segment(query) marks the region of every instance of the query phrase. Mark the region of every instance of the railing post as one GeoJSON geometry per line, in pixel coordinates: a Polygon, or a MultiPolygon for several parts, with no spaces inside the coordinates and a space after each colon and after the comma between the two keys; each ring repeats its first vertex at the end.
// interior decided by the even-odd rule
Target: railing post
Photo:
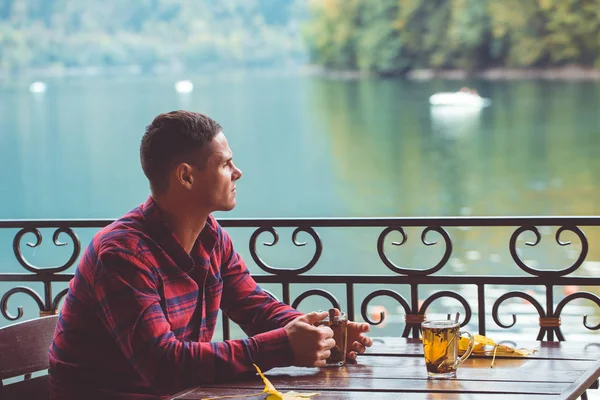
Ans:
{"type": "Polygon", "coordinates": [[[478,322],[479,334],[485,336],[486,334],[486,322],[485,297],[485,293],[484,286],[485,285],[481,284],[477,286],[478,310],[478,322]]]}
{"type": "Polygon", "coordinates": [[[354,311],[354,291],[353,284],[351,283],[346,283],[346,287],[347,307],[347,311],[348,318],[351,322],[355,320],[354,311]]]}

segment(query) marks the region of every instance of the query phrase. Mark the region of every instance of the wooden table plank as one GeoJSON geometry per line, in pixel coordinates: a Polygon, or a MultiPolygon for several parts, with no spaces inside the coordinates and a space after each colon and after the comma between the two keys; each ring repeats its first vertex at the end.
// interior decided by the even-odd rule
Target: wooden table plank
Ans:
{"type": "MultiPolygon", "coordinates": [[[[468,359],[458,370],[457,375],[461,379],[488,381],[521,381],[525,375],[528,381],[535,382],[555,382],[572,383],[585,371],[595,362],[586,360],[581,361],[573,360],[560,361],[554,360],[497,359],[494,368],[490,368],[490,359],[468,359]]],[[[377,378],[382,379],[427,379],[424,359],[420,357],[370,357],[366,356],[360,358],[357,364],[349,364],[340,368],[325,369],[292,367],[280,368],[266,372],[270,380],[279,377],[304,377],[315,379],[377,378]]]]}
{"type": "MultiPolygon", "coordinates": [[[[340,368],[278,368],[265,373],[279,391],[319,392],[318,399],[398,399],[430,400],[445,399],[478,399],[484,396],[486,400],[523,399],[575,399],[600,376],[600,345],[574,342],[526,342],[522,347],[539,349],[534,356],[515,358],[496,358],[494,368],[490,368],[491,357],[470,357],[458,370],[458,378],[450,380],[427,380],[421,342],[417,339],[387,338],[376,338],[376,343],[366,354],[359,357],[358,363],[352,363],[340,368]]],[[[182,399],[200,399],[213,396],[240,395],[261,392],[265,385],[257,376],[253,380],[194,388],[173,398],[182,399]]]]}
{"type": "MultiPolygon", "coordinates": [[[[343,399],[356,400],[388,400],[401,398],[403,400],[481,400],[478,394],[435,393],[369,393],[366,398],[365,392],[337,391],[333,391],[319,390],[318,395],[312,399],[317,400],[339,400],[343,399]]],[[[179,400],[196,400],[213,397],[222,396],[240,396],[228,398],[230,400],[266,400],[266,394],[248,397],[241,397],[255,392],[244,389],[220,388],[197,388],[173,398],[179,400]]],[[[485,400],[528,400],[559,399],[559,395],[535,394],[522,395],[506,394],[485,394],[485,400]]]]}
{"type": "MultiPolygon", "coordinates": [[[[567,388],[566,388],[561,397],[567,400],[574,400],[578,398],[577,393],[584,391],[591,387],[594,383],[597,388],[597,380],[600,375],[600,359],[593,364],[589,369],[567,388]]],[[[597,390],[596,388],[591,390],[597,390]]]]}
{"type": "MultiPolygon", "coordinates": [[[[538,350],[527,358],[550,359],[550,358],[561,359],[596,360],[600,359],[600,336],[599,343],[563,342],[553,342],[525,341],[514,345],[513,347],[532,349],[538,350]]],[[[367,354],[373,356],[382,355],[386,356],[390,355],[409,356],[423,356],[423,351],[421,345],[421,341],[417,339],[391,338],[386,337],[384,338],[375,338],[373,346],[367,350],[367,354]]]]}
{"type": "MultiPolygon", "coordinates": [[[[564,392],[571,384],[562,382],[525,382],[479,381],[456,380],[396,379],[362,378],[319,380],[309,377],[295,377],[291,378],[273,377],[271,381],[276,388],[281,391],[298,391],[313,392],[325,389],[364,392],[420,392],[489,393],[539,394],[558,395],[564,392]]],[[[236,382],[228,385],[228,387],[261,390],[265,386],[260,382],[236,382]]]]}

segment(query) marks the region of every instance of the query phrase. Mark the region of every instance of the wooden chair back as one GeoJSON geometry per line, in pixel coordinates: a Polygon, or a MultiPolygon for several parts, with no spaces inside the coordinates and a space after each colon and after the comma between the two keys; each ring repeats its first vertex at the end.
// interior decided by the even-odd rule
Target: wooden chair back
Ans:
{"type": "Polygon", "coordinates": [[[48,389],[47,376],[41,376],[30,380],[32,373],[48,369],[48,350],[53,338],[54,332],[58,319],[58,315],[54,315],[18,323],[0,328],[0,398],[5,399],[15,398],[32,399],[49,397],[48,389]],[[17,377],[25,374],[25,380],[3,386],[1,380],[17,377]]]}

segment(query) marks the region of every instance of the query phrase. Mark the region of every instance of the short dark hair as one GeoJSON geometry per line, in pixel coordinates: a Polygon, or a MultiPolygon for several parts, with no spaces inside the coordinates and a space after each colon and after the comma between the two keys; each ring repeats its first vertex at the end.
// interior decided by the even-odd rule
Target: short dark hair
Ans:
{"type": "MultiPolygon", "coordinates": [[[[141,142],[140,151],[140,156],[142,168],[149,181],[152,192],[156,194],[166,190],[168,186],[168,178],[171,168],[182,162],[190,162],[193,156],[223,130],[219,123],[202,114],[183,110],[179,110],[161,114],[155,117],[151,124],[147,126],[141,142]]],[[[193,164],[199,168],[203,168],[206,162],[198,166],[197,161],[193,164]]]]}

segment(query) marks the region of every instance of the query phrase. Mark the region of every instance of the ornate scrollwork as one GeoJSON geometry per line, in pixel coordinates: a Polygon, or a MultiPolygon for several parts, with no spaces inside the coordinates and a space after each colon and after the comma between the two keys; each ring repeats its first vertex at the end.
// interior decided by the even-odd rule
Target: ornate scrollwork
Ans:
{"type": "MultiPolygon", "coordinates": [[[[377,297],[384,296],[390,297],[397,301],[403,308],[406,314],[407,315],[411,315],[411,309],[407,301],[402,295],[395,291],[387,289],[381,289],[373,292],[367,296],[366,296],[361,305],[361,314],[363,319],[368,323],[372,325],[379,325],[383,323],[385,319],[385,311],[380,311],[379,317],[380,315],[379,321],[374,321],[369,318],[368,311],[368,306],[371,301],[372,300],[377,297]]],[[[410,331],[410,329],[414,327],[407,322],[402,336],[407,337],[410,331]]]]}
{"type": "MultiPolygon", "coordinates": [[[[556,307],[553,317],[560,318],[562,311],[567,304],[572,301],[576,299],[587,299],[595,303],[600,308],[600,297],[592,293],[588,292],[577,292],[579,293],[574,293],[564,298],[556,307]]],[[[583,323],[584,327],[590,330],[600,330],[600,323],[596,325],[588,325],[587,320],[588,315],[583,315],[583,323]]],[[[556,332],[558,339],[562,341],[565,340],[560,329],[557,329],[556,332]]]]}
{"type": "Polygon", "coordinates": [[[320,289],[313,289],[305,292],[298,296],[294,301],[290,307],[297,308],[302,301],[307,298],[311,296],[319,296],[324,298],[330,301],[331,305],[335,308],[340,309],[340,304],[333,294],[328,291],[320,289]]]}
{"type": "MultiPolygon", "coordinates": [[[[499,306],[505,301],[512,298],[520,298],[527,301],[533,305],[538,313],[540,320],[540,322],[547,319],[546,313],[540,303],[535,298],[528,294],[522,292],[514,291],[503,294],[495,301],[492,308],[492,317],[496,324],[501,327],[507,329],[512,327],[517,323],[517,318],[515,314],[512,314],[512,324],[505,324],[500,321],[499,316],[499,306]]],[[[551,331],[558,331],[558,327],[552,325],[544,326],[540,323],[540,329],[536,340],[543,340],[545,334],[551,331]]]]}
{"type": "Polygon", "coordinates": [[[418,275],[430,275],[440,270],[448,261],[452,252],[452,242],[450,237],[446,230],[438,226],[430,226],[424,229],[421,235],[421,242],[428,247],[438,243],[434,241],[431,242],[426,240],[426,236],[430,231],[434,231],[441,235],[445,242],[446,248],[441,260],[433,268],[427,269],[409,269],[400,267],[396,265],[385,255],[384,248],[385,239],[390,232],[395,231],[399,232],[402,236],[402,242],[392,242],[392,245],[399,246],[403,245],[407,240],[407,236],[403,228],[398,226],[392,226],[383,230],[378,239],[377,246],[377,250],[380,257],[384,264],[391,270],[400,274],[417,276],[418,275]]]}
{"type": "Polygon", "coordinates": [[[512,314],[513,323],[509,324],[505,324],[500,321],[498,313],[500,305],[506,300],[513,298],[521,298],[527,301],[533,305],[538,312],[540,318],[545,318],[546,314],[543,308],[537,300],[530,295],[526,293],[514,291],[503,294],[494,303],[492,309],[492,317],[496,324],[501,327],[507,329],[512,327],[516,324],[517,318],[515,314],[512,314]]]}
{"type": "Polygon", "coordinates": [[[452,291],[440,291],[430,296],[425,300],[421,306],[419,313],[425,314],[428,307],[435,301],[441,298],[446,297],[453,298],[459,301],[465,310],[464,319],[460,324],[460,326],[464,326],[469,323],[472,315],[472,311],[470,306],[467,301],[463,296],[456,292],[452,291]]]}
{"type": "Polygon", "coordinates": [[[300,226],[293,231],[292,238],[293,245],[300,247],[306,245],[306,242],[298,242],[297,237],[298,233],[303,232],[307,233],[312,237],[315,242],[315,252],[308,264],[300,268],[294,269],[274,268],[263,261],[258,255],[256,249],[256,243],[259,235],[265,232],[269,232],[273,237],[273,241],[270,243],[266,242],[262,243],[266,246],[273,246],[278,243],[279,237],[276,231],[273,227],[262,227],[256,230],[252,235],[250,239],[249,246],[250,254],[257,265],[266,272],[285,277],[290,277],[302,274],[312,269],[320,257],[322,252],[322,243],[320,238],[316,231],[312,227],[300,226]]]}
{"type": "Polygon", "coordinates": [[[77,259],[80,253],[81,247],[79,238],[71,228],[67,227],[59,227],[54,233],[52,238],[53,242],[56,246],[64,246],[69,243],[59,241],[60,234],[64,233],[70,237],[73,242],[73,251],[68,261],[64,264],[58,267],[38,268],[28,262],[21,253],[21,241],[24,235],[31,233],[35,235],[36,241],[35,243],[27,243],[27,246],[34,248],[42,244],[42,233],[36,228],[23,228],[17,233],[13,241],[13,250],[16,258],[21,265],[27,270],[33,273],[48,275],[64,271],[71,267],[77,259]]]}
{"type": "Polygon", "coordinates": [[[518,237],[525,231],[530,231],[534,233],[536,237],[535,242],[526,242],[525,244],[529,246],[535,246],[541,242],[541,235],[536,226],[522,226],[516,230],[511,236],[509,244],[510,254],[517,265],[524,271],[530,274],[542,277],[561,276],[567,275],[578,269],[586,258],[589,248],[587,239],[584,233],[576,226],[563,226],[558,229],[555,236],[557,243],[561,246],[566,246],[571,244],[571,241],[564,242],[560,240],[560,235],[566,230],[575,233],[580,239],[582,248],[579,256],[572,266],[561,270],[539,270],[528,266],[522,261],[517,253],[516,246],[518,237]]]}
{"type": "Polygon", "coordinates": [[[410,307],[408,303],[402,295],[395,291],[387,289],[381,289],[373,292],[367,296],[366,296],[361,305],[361,314],[364,320],[371,325],[379,325],[384,322],[385,316],[385,312],[383,311],[380,312],[380,317],[379,321],[372,321],[369,317],[367,312],[370,301],[377,297],[384,296],[390,297],[397,301],[404,309],[407,315],[411,313],[410,307]]]}
{"type": "Polygon", "coordinates": [[[39,307],[40,312],[45,310],[44,304],[42,299],[36,292],[31,289],[27,287],[16,287],[7,291],[2,297],[0,301],[0,310],[3,316],[10,321],[14,321],[22,318],[23,314],[23,306],[18,306],[17,317],[14,316],[8,312],[8,301],[10,297],[14,294],[19,293],[23,293],[28,295],[34,299],[39,307]]]}

